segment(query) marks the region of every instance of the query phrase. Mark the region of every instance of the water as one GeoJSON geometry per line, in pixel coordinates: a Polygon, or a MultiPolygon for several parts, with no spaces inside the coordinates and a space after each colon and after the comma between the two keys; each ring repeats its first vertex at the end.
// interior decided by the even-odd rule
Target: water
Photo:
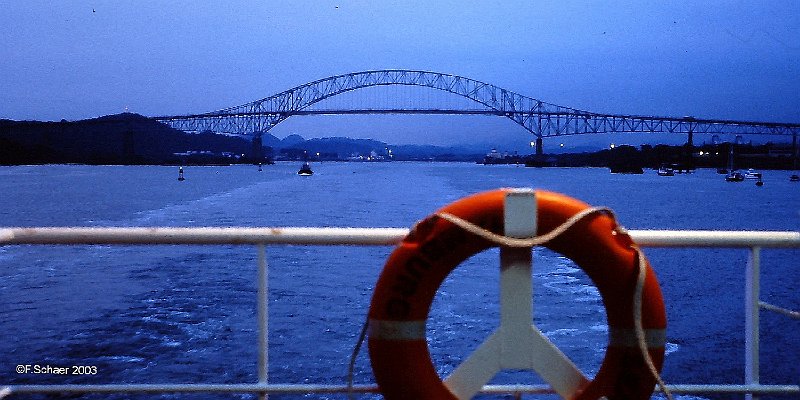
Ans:
{"type": "MultiPolygon", "coordinates": [[[[426,163],[326,163],[314,165],[314,177],[297,177],[295,163],[280,163],[258,172],[254,166],[186,167],[186,181],[178,182],[175,167],[32,166],[0,168],[0,226],[313,226],[408,227],[445,204],[481,190],[526,186],[561,192],[592,204],[612,207],[629,229],[699,229],[800,230],[800,185],[788,182],[787,171],[764,171],[765,187],[757,188],[752,182],[728,183],[713,171],[673,177],[658,177],[652,170],[643,175],[610,175],[606,169],[537,169],[508,166],[426,163]]],[[[0,383],[25,384],[58,383],[239,383],[256,381],[256,250],[250,246],[0,246],[0,383]],[[97,366],[97,374],[78,376],[16,374],[17,364],[97,366]]],[[[364,319],[376,278],[391,249],[387,247],[270,246],[266,251],[270,269],[270,382],[344,384],[349,358],[364,319]]],[[[744,352],[744,282],[745,250],[646,249],[660,280],[668,313],[668,351],[663,374],[668,383],[742,383],[744,352]]],[[[534,258],[534,323],[588,375],[595,374],[604,353],[607,330],[602,302],[590,280],[569,260],[550,251],[537,249],[534,258]]],[[[477,255],[455,270],[438,292],[428,324],[429,343],[439,374],[448,375],[494,328],[498,321],[497,250],[477,255]]],[[[761,326],[761,374],[763,383],[797,384],[800,322],[763,311],[761,326]]],[[[762,254],[762,300],[800,310],[798,250],[765,250],[762,254]]],[[[540,379],[528,373],[502,373],[493,383],[541,383],[540,379]]],[[[356,382],[373,382],[366,351],[358,358],[356,382]]],[[[208,395],[166,395],[162,397],[204,398],[208,395]]]]}

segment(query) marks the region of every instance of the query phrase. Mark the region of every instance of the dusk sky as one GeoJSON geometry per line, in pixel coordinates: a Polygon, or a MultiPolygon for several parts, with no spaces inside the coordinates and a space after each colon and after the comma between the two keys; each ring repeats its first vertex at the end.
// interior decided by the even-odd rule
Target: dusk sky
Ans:
{"type": "MultiPolygon", "coordinates": [[[[250,102],[310,81],[344,73],[378,69],[414,69],[456,74],[485,82],[548,102],[589,111],[608,113],[784,122],[800,122],[800,2],[795,0],[759,1],[616,1],[612,2],[538,1],[250,1],[0,1],[0,119],[75,120],[128,111],[148,116],[200,113],[250,102]]],[[[294,133],[307,137],[322,136],[369,137],[393,143],[453,144],[464,139],[480,143],[503,135],[527,142],[531,135],[508,119],[485,116],[410,116],[292,117],[272,130],[278,138],[294,133]]]]}

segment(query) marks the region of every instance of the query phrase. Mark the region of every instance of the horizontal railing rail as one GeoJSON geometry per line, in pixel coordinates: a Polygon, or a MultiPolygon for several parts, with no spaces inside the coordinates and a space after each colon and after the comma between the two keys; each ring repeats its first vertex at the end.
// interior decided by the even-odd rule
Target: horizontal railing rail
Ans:
{"type": "MultiPolygon", "coordinates": [[[[255,384],[132,384],[60,385],[25,385],[7,386],[8,394],[61,393],[77,394],[86,393],[143,393],[147,394],[164,393],[245,393],[258,394],[265,393],[277,395],[282,394],[343,394],[350,393],[357,394],[380,393],[378,385],[355,385],[351,387],[343,385],[303,384],[255,384]]],[[[800,394],[799,385],[779,385],[709,384],[705,385],[695,384],[668,384],[667,388],[674,394],[742,394],[779,395],[800,394]]],[[[554,390],[548,385],[485,385],[479,393],[484,394],[521,395],[526,394],[555,394],[554,390]]],[[[0,396],[4,391],[0,390],[0,396]]]]}
{"type": "MultiPolygon", "coordinates": [[[[259,287],[258,291],[259,307],[259,382],[238,384],[209,384],[197,383],[183,384],[11,385],[0,381],[0,399],[13,394],[52,393],[192,393],[202,392],[223,393],[254,393],[264,397],[269,394],[379,393],[377,385],[276,384],[267,382],[267,267],[264,245],[334,245],[389,246],[397,244],[410,232],[405,228],[266,227],[262,228],[226,227],[181,228],[177,227],[23,227],[18,228],[0,228],[0,246],[25,245],[255,245],[258,249],[259,287]]],[[[767,385],[758,383],[758,310],[775,308],[758,300],[759,286],[760,252],[762,248],[800,248],[800,232],[786,231],[712,231],[690,230],[628,230],[629,235],[642,247],[685,248],[745,248],[750,250],[747,271],[745,384],[671,384],[666,387],[675,394],[697,394],[800,395],[800,385],[767,385]]],[[[547,385],[484,385],[481,394],[511,394],[518,398],[525,394],[550,394],[555,392],[547,385]]],[[[784,309],[783,314],[797,312],[784,309]]]]}
{"type": "MultiPolygon", "coordinates": [[[[393,245],[399,243],[410,231],[405,228],[351,228],[329,227],[266,227],[262,228],[240,227],[202,227],[196,228],[174,227],[44,227],[26,228],[0,228],[0,245],[39,244],[153,244],[235,245],[242,244],[355,245],[393,245]]],[[[754,247],[783,248],[800,247],[800,232],[788,231],[719,231],[697,230],[627,230],[628,234],[642,247],[703,247],[750,248],[754,247]]]]}

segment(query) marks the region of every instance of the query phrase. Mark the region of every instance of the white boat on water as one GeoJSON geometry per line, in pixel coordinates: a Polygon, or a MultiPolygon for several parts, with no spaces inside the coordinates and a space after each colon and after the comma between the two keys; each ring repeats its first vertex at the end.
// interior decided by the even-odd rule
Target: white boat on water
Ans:
{"type": "Polygon", "coordinates": [[[726,175],[725,180],[728,182],[739,182],[744,181],[745,177],[741,172],[737,171],[731,171],[726,175]]]}
{"type": "Polygon", "coordinates": [[[663,165],[658,169],[657,174],[660,176],[674,176],[675,174],[674,169],[668,166],[664,165],[663,165]]]}
{"type": "Polygon", "coordinates": [[[309,176],[313,175],[313,171],[310,167],[309,163],[305,161],[298,172],[298,175],[303,176],[309,176]]]}
{"type": "Polygon", "coordinates": [[[744,179],[747,179],[758,180],[762,179],[762,173],[754,170],[755,169],[750,168],[744,174],[744,179]]]}

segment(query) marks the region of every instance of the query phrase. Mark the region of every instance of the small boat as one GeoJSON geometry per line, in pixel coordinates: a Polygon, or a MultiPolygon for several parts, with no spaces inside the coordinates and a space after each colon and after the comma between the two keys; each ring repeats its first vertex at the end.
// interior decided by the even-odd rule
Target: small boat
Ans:
{"type": "Polygon", "coordinates": [[[744,174],[744,178],[746,179],[761,180],[762,176],[762,173],[760,172],[755,171],[755,170],[751,168],[745,173],[744,174]]]}
{"type": "Polygon", "coordinates": [[[658,169],[657,174],[660,176],[674,176],[675,174],[673,168],[670,167],[665,165],[663,165],[658,169]]]}
{"type": "Polygon", "coordinates": [[[790,182],[800,182],[800,176],[796,175],[798,174],[794,174],[789,177],[790,182]]]}
{"type": "Polygon", "coordinates": [[[745,175],[740,172],[736,171],[731,171],[726,175],[725,180],[728,182],[739,182],[744,181],[745,177],[743,176],[745,175]]]}
{"type": "Polygon", "coordinates": [[[308,162],[304,162],[302,166],[298,172],[298,175],[303,176],[309,176],[313,175],[313,171],[312,171],[308,162]]]}

